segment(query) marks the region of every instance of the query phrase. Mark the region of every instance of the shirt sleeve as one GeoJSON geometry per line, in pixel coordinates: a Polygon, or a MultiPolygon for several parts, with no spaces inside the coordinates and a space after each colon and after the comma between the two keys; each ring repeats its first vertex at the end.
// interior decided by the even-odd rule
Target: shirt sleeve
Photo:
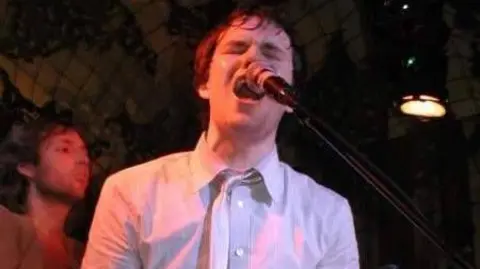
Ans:
{"type": "Polygon", "coordinates": [[[328,246],[326,252],[321,261],[317,264],[316,269],[359,269],[359,258],[357,242],[351,208],[347,200],[343,199],[338,208],[335,208],[331,220],[327,220],[330,226],[328,229],[327,242],[328,246]]]}
{"type": "Polygon", "coordinates": [[[137,234],[138,228],[136,215],[133,205],[126,195],[119,190],[121,186],[116,179],[118,178],[108,178],[102,189],[92,222],[87,245],[81,268],[84,269],[112,269],[116,268],[129,269],[134,269],[142,267],[140,258],[137,247],[137,234]]]}

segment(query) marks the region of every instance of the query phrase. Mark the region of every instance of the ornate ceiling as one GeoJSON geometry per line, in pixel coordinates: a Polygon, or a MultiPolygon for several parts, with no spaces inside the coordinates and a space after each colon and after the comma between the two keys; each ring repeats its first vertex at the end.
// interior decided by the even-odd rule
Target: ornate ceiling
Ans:
{"type": "MultiPolygon", "coordinates": [[[[73,110],[74,119],[88,127],[92,140],[106,140],[111,145],[103,151],[103,156],[113,155],[117,157],[106,157],[102,166],[111,167],[119,166],[125,161],[120,157],[132,151],[131,144],[139,140],[139,133],[149,133],[148,140],[160,140],[167,145],[174,138],[191,142],[196,139],[194,135],[188,136],[183,135],[185,128],[199,128],[191,124],[196,111],[192,104],[193,93],[191,64],[194,45],[215,20],[236,5],[255,1],[166,1],[162,0],[106,1],[47,1],[1,0],[0,13],[3,23],[0,41],[0,65],[8,74],[9,79],[25,99],[40,107],[50,100],[54,100],[73,110]],[[125,124],[123,130],[118,124],[110,124],[112,118],[121,119],[125,124]],[[133,131],[125,126],[135,126],[133,131]]],[[[345,48],[348,58],[357,70],[369,69],[368,63],[364,61],[367,54],[369,41],[368,20],[361,10],[367,8],[361,1],[347,0],[278,1],[274,8],[290,22],[295,31],[294,37],[304,53],[305,71],[309,78],[322,73],[330,52],[345,48]]],[[[457,117],[468,117],[479,113],[478,101],[479,83],[473,79],[469,70],[474,38],[472,32],[454,29],[447,46],[449,58],[448,86],[452,109],[457,117]]],[[[350,113],[350,122],[357,124],[360,120],[354,111],[364,108],[351,106],[356,92],[342,92],[335,104],[345,108],[342,113],[350,113]]],[[[393,117],[389,119],[389,131],[392,138],[402,134],[405,126],[403,117],[393,117]]],[[[445,9],[445,19],[451,27],[455,11],[446,4],[445,9]]],[[[333,106],[322,108],[334,114],[339,109],[333,106]]],[[[147,149],[156,141],[144,141],[147,149]]],[[[342,73],[338,67],[330,76],[342,73]]],[[[390,103],[375,106],[382,108],[390,107],[390,103]]],[[[368,78],[375,79],[376,74],[369,74],[368,78]]],[[[336,89],[323,89],[333,93],[336,89]]],[[[364,99],[371,98],[368,91],[364,99]]],[[[165,147],[164,152],[172,149],[165,147]]],[[[364,83],[368,88],[368,79],[364,83]]]]}

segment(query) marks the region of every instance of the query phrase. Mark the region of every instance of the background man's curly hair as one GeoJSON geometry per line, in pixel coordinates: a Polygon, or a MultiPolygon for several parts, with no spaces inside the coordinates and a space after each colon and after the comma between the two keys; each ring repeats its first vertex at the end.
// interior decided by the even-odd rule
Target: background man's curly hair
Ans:
{"type": "Polygon", "coordinates": [[[44,141],[52,135],[68,131],[73,130],[80,134],[82,133],[77,127],[73,126],[70,122],[53,120],[45,118],[40,118],[25,124],[14,124],[9,133],[0,144],[0,203],[12,211],[18,213],[22,214],[26,213],[26,204],[29,182],[25,177],[17,172],[17,166],[22,163],[38,164],[39,160],[39,148],[43,141],[44,141]]]}

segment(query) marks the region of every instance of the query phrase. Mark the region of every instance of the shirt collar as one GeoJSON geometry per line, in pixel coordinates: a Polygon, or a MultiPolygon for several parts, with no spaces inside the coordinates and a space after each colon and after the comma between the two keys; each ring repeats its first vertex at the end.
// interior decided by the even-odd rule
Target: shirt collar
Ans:
{"type": "MultiPolygon", "coordinates": [[[[200,138],[194,151],[191,153],[190,162],[192,174],[192,180],[190,186],[191,191],[196,192],[212,181],[217,174],[224,170],[229,168],[224,161],[217,157],[207,144],[205,134],[204,132],[200,138]]],[[[254,168],[258,170],[262,176],[267,190],[274,201],[278,201],[280,200],[284,190],[284,183],[281,165],[278,155],[277,147],[275,146],[273,150],[259,161],[254,168]]]]}

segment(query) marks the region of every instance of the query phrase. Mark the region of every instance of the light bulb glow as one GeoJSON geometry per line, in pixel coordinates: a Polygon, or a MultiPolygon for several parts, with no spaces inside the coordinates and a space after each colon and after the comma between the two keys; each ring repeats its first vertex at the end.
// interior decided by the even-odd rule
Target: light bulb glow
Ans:
{"type": "Polygon", "coordinates": [[[403,102],[400,106],[400,110],[404,113],[409,115],[432,118],[439,117],[443,117],[446,113],[446,109],[444,105],[440,103],[438,98],[426,95],[422,95],[418,98],[413,98],[413,96],[407,96],[403,98],[403,102]]]}

